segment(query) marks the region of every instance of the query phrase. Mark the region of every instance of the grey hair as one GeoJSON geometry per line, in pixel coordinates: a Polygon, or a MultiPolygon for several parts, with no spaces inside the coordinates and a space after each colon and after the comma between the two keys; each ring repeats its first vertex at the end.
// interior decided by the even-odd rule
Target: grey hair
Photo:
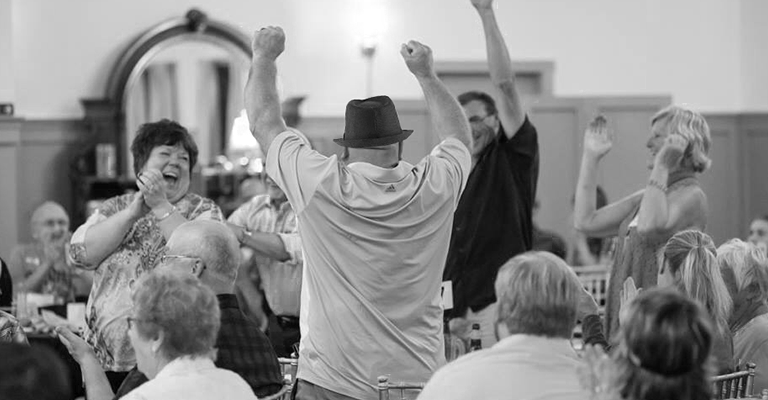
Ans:
{"type": "Polygon", "coordinates": [[[753,285],[758,291],[760,295],[758,300],[763,301],[768,300],[768,260],[764,252],[760,250],[757,246],[739,239],[732,239],[720,246],[717,251],[717,259],[721,270],[725,269],[729,269],[733,271],[735,277],[737,291],[741,292],[753,285]]]}
{"type": "Polygon", "coordinates": [[[220,280],[232,284],[236,279],[240,261],[240,253],[239,244],[233,232],[225,225],[217,221],[203,220],[186,221],[176,229],[169,240],[169,246],[173,244],[173,251],[183,253],[179,255],[198,257],[205,263],[206,272],[220,280]]]}
{"type": "Polygon", "coordinates": [[[137,281],[132,294],[134,315],[137,333],[146,339],[156,338],[161,331],[165,335],[158,351],[170,361],[182,356],[204,357],[212,354],[220,326],[220,312],[217,299],[213,291],[191,274],[165,270],[156,270],[145,275],[137,281]]]}
{"type": "Polygon", "coordinates": [[[511,334],[528,334],[549,337],[570,338],[576,322],[578,298],[582,289],[578,278],[568,265],[561,259],[548,252],[527,252],[509,260],[500,268],[495,283],[495,290],[498,303],[497,314],[498,322],[504,322],[511,334]]]}

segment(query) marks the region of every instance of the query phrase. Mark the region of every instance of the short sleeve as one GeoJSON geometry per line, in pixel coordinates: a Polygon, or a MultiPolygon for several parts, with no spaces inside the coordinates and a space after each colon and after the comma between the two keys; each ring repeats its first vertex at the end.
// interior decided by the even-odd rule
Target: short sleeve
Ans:
{"type": "Polygon", "coordinates": [[[446,171],[453,185],[452,191],[455,195],[455,205],[457,206],[462,193],[466,185],[467,180],[471,170],[471,156],[466,146],[456,138],[448,138],[434,147],[429,157],[433,159],[438,166],[446,171]]]}
{"type": "Polygon", "coordinates": [[[527,116],[525,120],[516,133],[509,139],[504,135],[499,138],[505,150],[513,155],[514,162],[521,168],[530,168],[538,158],[539,147],[538,146],[538,135],[536,129],[527,116]]]}
{"type": "Polygon", "coordinates": [[[239,226],[245,227],[247,223],[247,217],[250,213],[251,208],[250,206],[253,202],[249,201],[239,207],[227,218],[227,222],[239,226]]]}
{"type": "Polygon", "coordinates": [[[307,139],[298,130],[288,130],[277,136],[273,141],[268,150],[266,160],[266,172],[285,193],[295,212],[299,215],[306,206],[324,177],[338,169],[336,156],[327,157],[312,149],[307,139]]]}
{"type": "Polygon", "coordinates": [[[112,215],[117,211],[111,210],[104,210],[100,208],[87,219],[85,223],[76,229],[71,238],[69,249],[67,252],[68,258],[68,264],[79,268],[88,269],[94,269],[99,266],[87,263],[87,250],[85,244],[85,240],[87,232],[91,227],[107,219],[109,217],[103,213],[106,212],[111,214],[108,215],[112,215]]]}

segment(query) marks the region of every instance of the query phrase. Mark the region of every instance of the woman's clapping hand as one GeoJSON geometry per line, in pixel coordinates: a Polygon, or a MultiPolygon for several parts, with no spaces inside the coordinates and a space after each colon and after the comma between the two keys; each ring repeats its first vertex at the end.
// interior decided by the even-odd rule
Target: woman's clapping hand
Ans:
{"type": "Polygon", "coordinates": [[[584,153],[600,159],[611,150],[613,143],[613,136],[607,127],[607,120],[601,115],[599,115],[589,124],[585,132],[584,141],[584,153]]]}

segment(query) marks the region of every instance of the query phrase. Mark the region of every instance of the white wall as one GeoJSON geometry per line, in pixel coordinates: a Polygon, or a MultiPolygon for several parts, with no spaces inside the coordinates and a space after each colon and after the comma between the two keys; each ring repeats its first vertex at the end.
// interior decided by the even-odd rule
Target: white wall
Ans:
{"type": "Polygon", "coordinates": [[[768,110],[768,19],[768,1],[762,0],[741,0],[741,45],[742,59],[741,74],[742,80],[741,85],[743,93],[742,104],[745,111],[763,111],[768,110]]]}
{"type": "MultiPolygon", "coordinates": [[[[181,15],[195,5],[214,18],[224,20],[248,32],[267,24],[282,24],[288,35],[287,51],[279,65],[286,94],[310,94],[303,111],[309,115],[341,115],[348,99],[365,95],[365,63],[360,55],[353,30],[361,21],[356,15],[362,5],[370,2],[377,7],[376,14],[387,18],[375,62],[374,91],[401,98],[420,98],[419,88],[402,63],[398,52],[400,43],[412,37],[432,45],[437,60],[481,60],[486,57],[479,21],[467,0],[291,0],[269,1],[216,0],[143,0],[121,1],[77,0],[0,0],[13,2],[13,39],[17,113],[28,118],[76,118],[82,115],[79,98],[102,96],[109,71],[122,48],[138,33],[164,19],[181,15]]],[[[743,15],[737,0],[504,0],[498,6],[499,19],[514,59],[554,60],[556,95],[672,94],[675,102],[682,102],[703,111],[736,111],[749,105],[741,102],[740,19],[743,15]]],[[[768,102],[755,98],[755,105],[768,110],[768,102]]],[[[767,50],[752,47],[764,57],[767,50]]]]}
{"type": "Polygon", "coordinates": [[[11,102],[15,100],[15,88],[13,70],[13,50],[12,31],[13,27],[12,20],[12,0],[0,0],[0,102],[11,102]]]}

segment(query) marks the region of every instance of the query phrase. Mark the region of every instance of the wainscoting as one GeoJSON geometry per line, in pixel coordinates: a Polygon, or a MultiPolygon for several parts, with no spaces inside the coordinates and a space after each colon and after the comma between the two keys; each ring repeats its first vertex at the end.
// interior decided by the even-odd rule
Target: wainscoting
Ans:
{"type": "MultiPolygon", "coordinates": [[[[664,97],[630,98],[607,98],[544,98],[530,105],[530,116],[539,132],[542,159],[538,195],[541,205],[537,221],[542,228],[555,231],[566,237],[570,231],[571,202],[578,173],[583,129],[594,114],[601,113],[606,115],[616,136],[615,148],[604,160],[600,181],[612,201],[643,187],[648,175],[646,164],[648,154],[645,144],[649,134],[651,115],[670,101],[664,97]]],[[[73,204],[70,164],[89,140],[89,132],[79,120],[28,120],[17,118],[0,119],[0,234],[0,257],[7,259],[16,242],[30,240],[29,217],[35,207],[47,199],[57,201],[70,211],[81,206],[73,204]]],[[[706,116],[712,131],[713,144],[710,154],[713,160],[712,168],[701,177],[702,184],[708,195],[710,209],[709,232],[718,244],[732,237],[745,237],[749,221],[755,216],[768,213],[768,185],[764,176],[768,170],[768,114],[714,114],[706,116]]],[[[419,100],[396,100],[402,127],[415,130],[404,146],[404,159],[414,163],[428,153],[437,142],[424,102],[419,100]]],[[[344,117],[306,117],[301,127],[319,151],[328,155],[340,152],[340,148],[331,141],[343,133],[344,117]]]]}

